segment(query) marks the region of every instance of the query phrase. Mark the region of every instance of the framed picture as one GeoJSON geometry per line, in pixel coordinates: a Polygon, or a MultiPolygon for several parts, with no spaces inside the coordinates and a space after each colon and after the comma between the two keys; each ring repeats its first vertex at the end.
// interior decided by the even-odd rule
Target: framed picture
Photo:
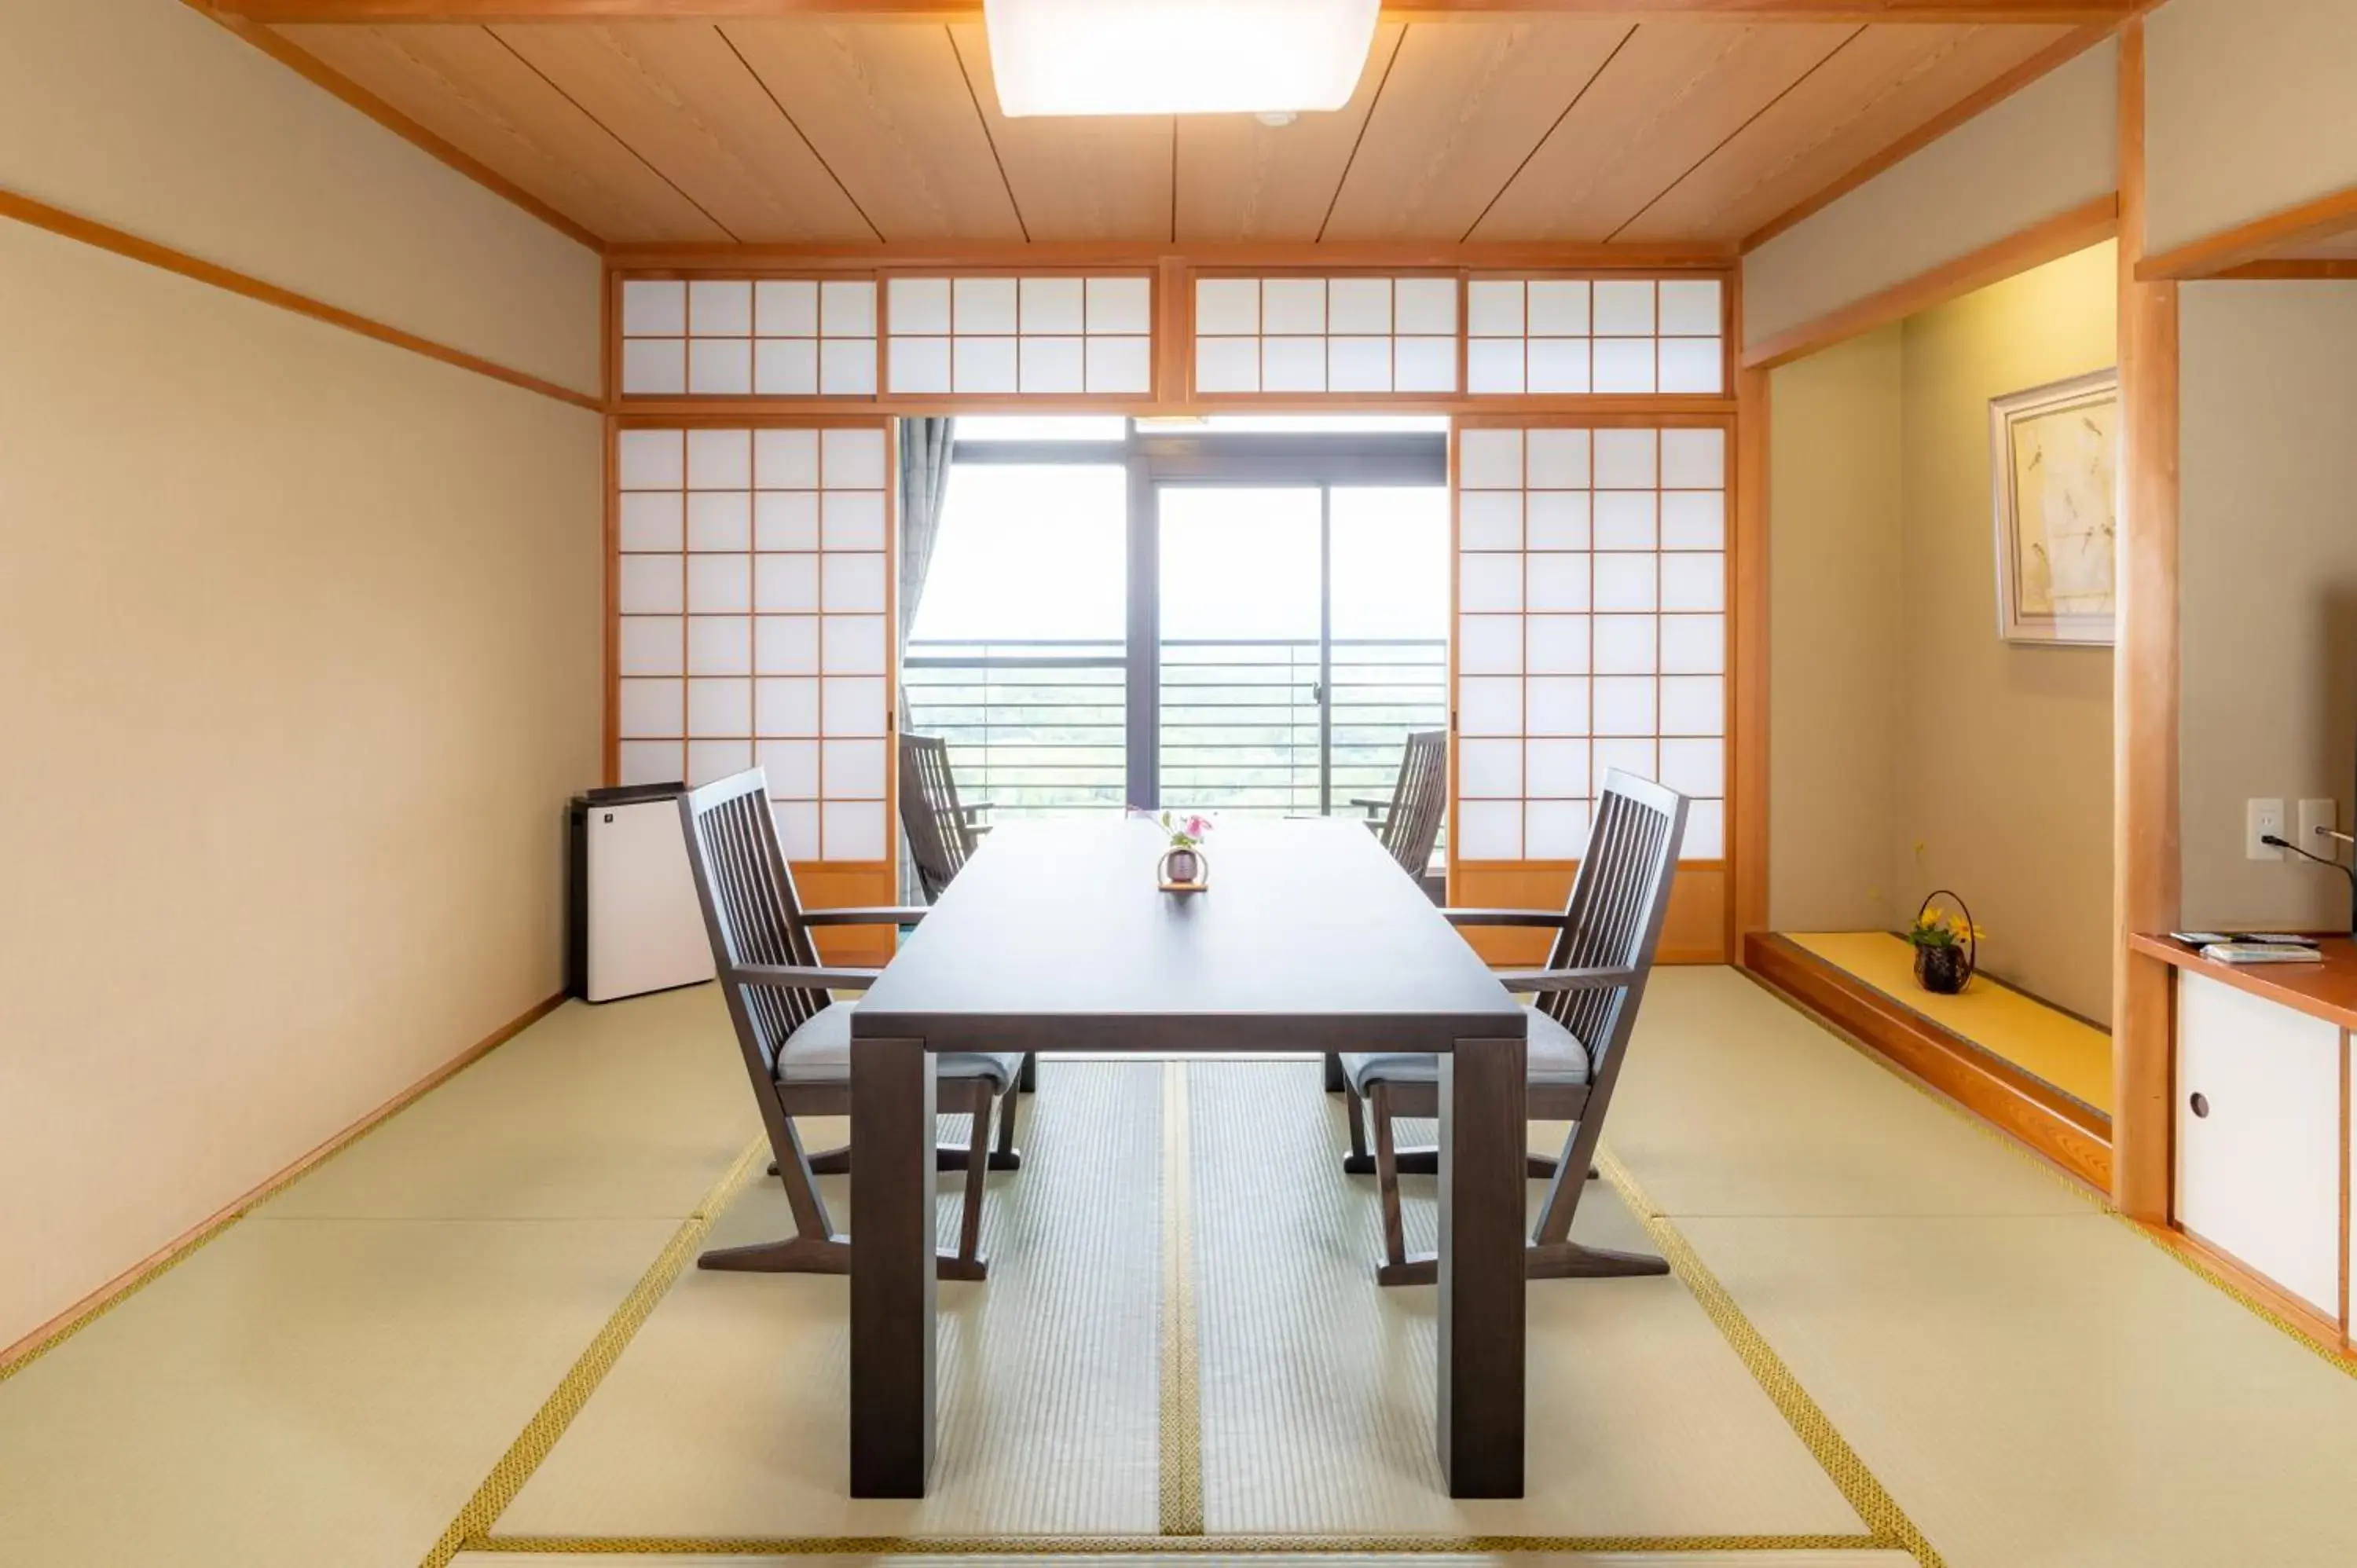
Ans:
{"type": "Polygon", "coordinates": [[[1990,409],[1999,636],[2007,642],[2111,645],[2115,636],[2118,420],[2118,372],[2114,369],[1991,400],[1990,409]]]}

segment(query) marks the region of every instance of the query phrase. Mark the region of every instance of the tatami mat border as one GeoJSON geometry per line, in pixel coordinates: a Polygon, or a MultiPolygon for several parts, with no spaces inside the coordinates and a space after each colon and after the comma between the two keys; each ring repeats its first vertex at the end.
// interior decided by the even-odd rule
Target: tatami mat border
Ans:
{"type": "Polygon", "coordinates": [[[1234,1556],[1362,1554],[1433,1555],[1497,1552],[1566,1552],[1641,1554],[1779,1551],[1892,1551],[1895,1543],[1867,1535],[1552,1537],[1541,1536],[1134,1536],[842,1537],[838,1538],[495,1537],[468,1543],[470,1552],[547,1555],[621,1554],[698,1556],[890,1556],[1189,1555],[1234,1556]]]}
{"type": "Polygon", "coordinates": [[[454,1520],[422,1561],[422,1568],[444,1568],[460,1551],[491,1549],[485,1534],[553,1448],[656,1306],[698,1251],[715,1222],[768,1159],[767,1135],[749,1144],[702,1198],[454,1520]]]}
{"type": "Polygon", "coordinates": [[[1192,1252],[1189,1078],[1188,1063],[1173,1060],[1163,1064],[1161,1226],[1163,1267],[1159,1408],[1160,1426],[1159,1526],[1162,1535],[1202,1541],[1206,1517],[1202,1476],[1199,1352],[1192,1252]]]}
{"type": "Polygon", "coordinates": [[[1682,1234],[1661,1211],[1614,1154],[1600,1150],[1597,1167],[1631,1212],[1756,1381],[1870,1530],[1875,1546],[1908,1551],[1923,1568],[1945,1568],[1941,1557],[1839,1432],[1682,1234]]]}

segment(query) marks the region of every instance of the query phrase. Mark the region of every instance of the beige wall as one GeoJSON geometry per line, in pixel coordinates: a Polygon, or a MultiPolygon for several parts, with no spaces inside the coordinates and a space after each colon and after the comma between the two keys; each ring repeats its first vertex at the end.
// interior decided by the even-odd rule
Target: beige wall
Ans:
{"type": "Polygon", "coordinates": [[[2115,247],[2105,243],[1779,371],[1771,389],[1771,923],[1785,929],[1887,928],[1901,923],[1934,886],[1958,890],[1990,933],[1983,953],[1990,972],[2098,1021],[2109,1013],[2111,654],[2107,649],[2015,647],[1997,638],[1987,404],[1991,398],[2107,367],[2115,357],[2115,247]]]}
{"type": "Polygon", "coordinates": [[[2117,50],[2108,39],[1884,172],[1743,259],[1747,346],[1809,322],[2115,191],[2116,185],[2117,50]]]}
{"type": "MultiPolygon", "coordinates": [[[[12,766],[0,831],[0,1347],[25,1335],[560,988],[563,802],[600,772],[602,596],[601,421],[597,414],[16,223],[0,220],[0,727],[12,766]]],[[[596,385],[596,260],[171,0],[18,0],[0,8],[0,184],[543,375],[596,385]]]]}
{"type": "Polygon", "coordinates": [[[2169,249],[2357,185],[2357,5],[2349,0],[2171,0],[2147,18],[2148,240],[2153,250],[2169,249]]]}
{"type": "Polygon", "coordinates": [[[1897,736],[1904,688],[1896,650],[1904,642],[1901,595],[1901,332],[1895,325],[1774,371],[1770,387],[1770,925],[1784,930],[1886,929],[1897,920],[1889,884],[1899,806],[1897,736]]]}
{"type": "Polygon", "coordinates": [[[2341,929],[2351,914],[2347,884],[2335,873],[2299,863],[2250,862],[2244,853],[2245,800],[2256,797],[2336,799],[2342,828],[2350,826],[2357,743],[2357,283],[2188,284],[2181,292],[2181,836],[2184,918],[2195,925],[2341,929]]]}
{"type": "Polygon", "coordinates": [[[1905,653],[1910,671],[1904,711],[1897,876],[1909,905],[1935,886],[1956,888],[1990,932],[1983,952],[1990,971],[2083,1015],[2104,1021],[2110,1011],[2112,653],[2108,648],[2015,646],[1997,639],[1987,403],[1994,397],[2109,367],[2116,362],[2116,248],[2105,243],[1912,318],[1904,325],[1905,653]]]}
{"type": "Polygon", "coordinates": [[[7,0],[0,5],[0,187],[493,360],[593,394],[599,390],[599,260],[593,252],[340,102],[178,0],[7,0]]]}

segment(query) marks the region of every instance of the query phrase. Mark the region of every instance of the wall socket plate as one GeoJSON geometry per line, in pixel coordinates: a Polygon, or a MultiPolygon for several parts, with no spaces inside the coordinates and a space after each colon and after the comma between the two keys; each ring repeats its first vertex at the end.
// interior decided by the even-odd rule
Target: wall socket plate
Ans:
{"type": "Polygon", "coordinates": [[[2298,831],[2291,841],[2295,845],[2316,854],[2337,858],[2337,843],[2320,836],[2319,830],[2337,829],[2337,801],[2330,799],[2303,799],[2298,802],[2298,831]]]}
{"type": "Polygon", "coordinates": [[[2286,802],[2282,798],[2255,799],[2246,800],[2246,857],[2252,861],[2283,861],[2286,857],[2283,850],[2261,842],[2264,836],[2287,837],[2286,802]]]}

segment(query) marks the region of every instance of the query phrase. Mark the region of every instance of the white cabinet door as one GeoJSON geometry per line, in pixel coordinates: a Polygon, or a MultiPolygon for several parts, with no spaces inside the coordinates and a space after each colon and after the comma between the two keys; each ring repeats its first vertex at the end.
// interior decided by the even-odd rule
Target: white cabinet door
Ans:
{"type": "Polygon", "coordinates": [[[2339,1315],[2341,1140],[2342,1033],[2336,1026],[2196,974],[2180,971],[2178,1011],[2176,1217],[2180,1226],[2330,1315],[2339,1315]]]}

